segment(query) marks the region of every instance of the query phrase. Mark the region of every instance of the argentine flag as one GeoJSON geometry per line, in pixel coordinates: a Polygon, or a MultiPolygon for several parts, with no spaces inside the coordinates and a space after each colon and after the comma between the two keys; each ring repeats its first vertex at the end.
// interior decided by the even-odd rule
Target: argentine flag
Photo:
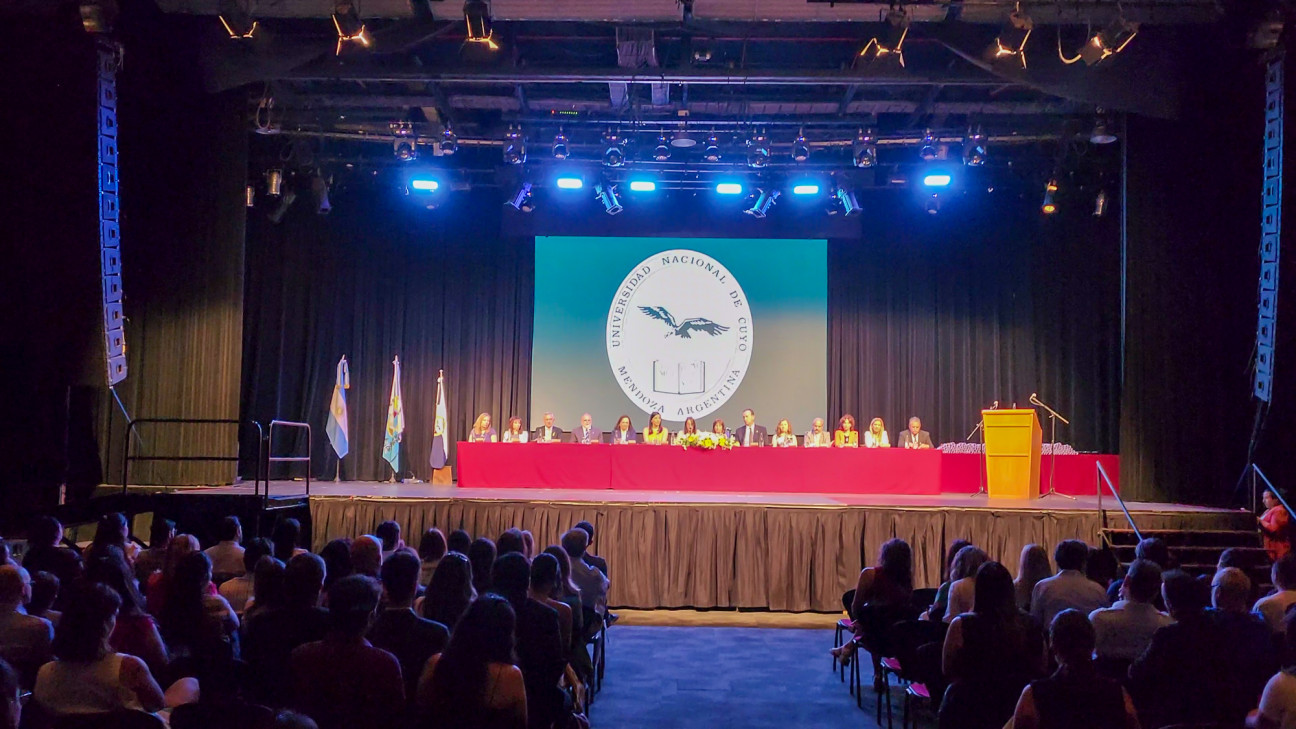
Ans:
{"type": "Polygon", "coordinates": [[[446,435],[447,415],[443,379],[443,371],[439,371],[436,399],[434,433],[430,457],[430,464],[433,469],[444,468],[448,459],[447,440],[446,435]]]}
{"type": "Polygon", "coordinates": [[[400,445],[404,428],[404,417],[401,397],[400,378],[400,368],[399,357],[393,359],[394,376],[389,405],[382,456],[391,466],[398,480],[400,476],[399,464],[400,460],[400,445]]]}
{"type": "Polygon", "coordinates": [[[345,458],[349,451],[347,402],[345,392],[349,387],[349,371],[347,359],[343,356],[337,365],[336,380],[330,405],[330,413],[326,428],[327,435],[339,459],[345,458]]]}

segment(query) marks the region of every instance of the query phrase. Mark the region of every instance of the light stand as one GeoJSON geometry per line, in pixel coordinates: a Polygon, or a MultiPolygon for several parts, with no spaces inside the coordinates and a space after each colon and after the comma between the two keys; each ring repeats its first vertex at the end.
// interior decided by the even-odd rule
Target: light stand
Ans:
{"type": "Polygon", "coordinates": [[[1061,493],[1056,490],[1054,482],[1056,467],[1057,444],[1056,439],[1056,424],[1059,419],[1065,424],[1069,425],[1069,421],[1064,417],[1039,400],[1036,393],[1032,393],[1029,400],[1031,404],[1043,408],[1049,413],[1050,421],[1050,440],[1051,446],[1049,488],[1046,493],[1041,494],[1040,498],[1051,496],[1059,496],[1075,501],[1076,497],[1061,493]]]}
{"type": "MultiPolygon", "coordinates": [[[[983,495],[988,495],[986,479],[986,461],[984,431],[984,415],[975,428],[964,440],[969,442],[972,436],[980,433],[980,457],[979,480],[979,490],[969,496],[974,498],[983,495]]],[[[994,401],[990,409],[997,410],[999,405],[998,401],[994,401]]]]}

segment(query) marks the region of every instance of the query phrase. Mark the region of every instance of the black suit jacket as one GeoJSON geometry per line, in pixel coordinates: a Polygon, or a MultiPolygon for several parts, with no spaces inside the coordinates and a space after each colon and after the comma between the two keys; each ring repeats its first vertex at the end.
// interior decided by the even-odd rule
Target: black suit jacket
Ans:
{"type": "Polygon", "coordinates": [[[519,667],[523,674],[528,706],[528,726],[534,729],[548,729],[564,708],[564,697],[557,685],[566,665],[566,654],[562,643],[557,611],[529,597],[522,603],[514,605],[516,616],[516,645],[519,667]]]}
{"type": "Polygon", "coordinates": [[[1227,638],[1224,629],[1202,613],[1188,616],[1181,621],[1158,629],[1147,649],[1129,668],[1130,692],[1139,711],[1141,724],[1160,727],[1168,724],[1226,720],[1229,714],[1230,661],[1224,658],[1232,653],[1226,644],[1227,638]]]}
{"type": "MultiPolygon", "coordinates": [[[[531,443],[542,442],[544,427],[543,425],[534,430],[531,435],[531,443]]],[[[563,430],[555,426],[552,429],[552,436],[551,440],[558,442],[562,441],[565,434],[563,430]]]]}
{"type": "MultiPolygon", "coordinates": [[[[897,442],[892,443],[893,446],[904,448],[912,448],[910,444],[913,437],[910,431],[906,428],[900,434],[897,442]]],[[[917,441],[919,445],[929,447],[934,447],[929,432],[921,429],[918,434],[917,441]]]]}
{"type": "Polygon", "coordinates": [[[369,631],[368,638],[372,645],[392,653],[399,661],[406,686],[406,697],[412,702],[415,695],[419,678],[429,657],[444,650],[449,638],[449,631],[443,624],[420,617],[408,608],[382,610],[369,631]]]}
{"type": "MultiPolygon", "coordinates": [[[[752,427],[752,434],[750,440],[751,447],[764,446],[767,444],[767,430],[764,426],[756,425],[752,427]]],[[[735,432],[735,437],[739,444],[743,444],[748,426],[744,425],[738,428],[735,432]]]]}

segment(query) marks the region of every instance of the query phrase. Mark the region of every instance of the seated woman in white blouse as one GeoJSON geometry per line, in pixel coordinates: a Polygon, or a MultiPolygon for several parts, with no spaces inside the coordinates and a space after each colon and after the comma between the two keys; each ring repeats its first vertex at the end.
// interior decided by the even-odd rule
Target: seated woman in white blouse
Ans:
{"type": "Polygon", "coordinates": [[[875,417],[871,422],[869,428],[864,434],[864,447],[869,448],[889,448],[890,445],[883,421],[880,417],[875,417]]]}
{"type": "Polygon", "coordinates": [[[487,413],[482,412],[476,419],[467,439],[470,442],[497,442],[498,438],[495,429],[491,427],[491,416],[487,413]]]}
{"type": "Polygon", "coordinates": [[[507,443],[527,443],[529,435],[528,431],[523,428],[520,417],[514,416],[509,419],[507,428],[502,437],[502,442],[507,443]]]}
{"type": "Polygon", "coordinates": [[[688,436],[697,434],[697,428],[695,419],[691,417],[687,417],[684,422],[683,429],[675,436],[674,441],[677,444],[681,444],[688,436]]]}
{"type": "Polygon", "coordinates": [[[773,442],[773,447],[797,447],[797,440],[791,429],[790,422],[786,419],[781,419],[776,426],[773,442]]]}

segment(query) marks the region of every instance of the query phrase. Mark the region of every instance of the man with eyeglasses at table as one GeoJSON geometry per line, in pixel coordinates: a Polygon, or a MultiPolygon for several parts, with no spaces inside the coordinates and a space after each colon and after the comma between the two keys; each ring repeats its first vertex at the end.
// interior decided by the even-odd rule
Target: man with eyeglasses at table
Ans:
{"type": "Polygon", "coordinates": [[[580,420],[581,426],[572,430],[573,442],[580,444],[589,444],[600,443],[602,435],[600,430],[592,426],[592,416],[588,413],[584,413],[580,420]]]}

